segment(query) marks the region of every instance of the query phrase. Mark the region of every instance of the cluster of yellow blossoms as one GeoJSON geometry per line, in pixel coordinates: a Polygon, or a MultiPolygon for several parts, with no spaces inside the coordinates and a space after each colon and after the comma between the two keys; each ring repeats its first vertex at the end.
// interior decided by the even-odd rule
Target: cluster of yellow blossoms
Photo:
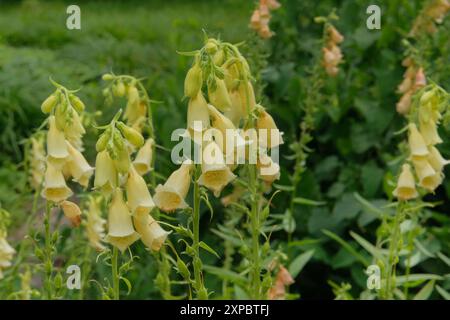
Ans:
{"type": "Polygon", "coordinates": [[[67,218],[71,221],[73,225],[78,226],[81,221],[81,211],[75,203],[65,200],[73,194],[72,190],[66,185],[66,179],[72,177],[74,181],[84,187],[87,187],[94,170],[88,163],[82,154],[82,137],[85,131],[79,114],[85,109],[83,102],[72,92],[61,86],[57,85],[57,90],[43,102],[41,109],[45,114],[49,114],[48,120],[47,147],[46,167],[42,195],[44,198],[60,206],[63,210],[67,218]]]}
{"type": "MultiPolygon", "coordinates": [[[[139,239],[151,250],[158,251],[168,235],[153,218],[150,214],[155,206],[146,183],[141,174],[147,173],[151,168],[153,140],[149,138],[146,142],[138,130],[118,120],[120,111],[108,126],[103,127],[104,131],[100,136],[96,145],[97,153],[94,189],[101,191],[108,201],[108,233],[105,240],[123,252],[133,243],[139,239]],[[131,155],[137,147],[138,151],[133,163],[131,159],[131,155]],[[125,201],[124,189],[127,193],[125,201]]],[[[132,104],[128,99],[127,110],[125,114],[127,120],[139,118],[129,116],[136,114],[136,108],[140,109],[141,103],[134,103],[142,100],[133,93],[126,92],[125,94],[134,101],[132,104]]],[[[99,215],[92,214],[91,218],[100,225],[99,215]]],[[[125,91],[137,89],[132,85],[127,85],[125,91]]],[[[104,80],[109,80],[111,75],[103,76],[104,80]]],[[[93,243],[98,243],[99,238],[93,243]]],[[[94,209],[97,204],[93,203],[94,209]]]]}
{"type": "MultiPolygon", "coordinates": [[[[411,120],[408,126],[408,140],[410,155],[409,161],[412,162],[419,186],[428,192],[433,192],[442,183],[443,177],[443,167],[450,162],[444,159],[436,147],[437,144],[442,143],[442,141],[438,134],[437,127],[442,116],[441,110],[443,103],[440,98],[441,94],[439,88],[431,86],[431,89],[422,92],[416,108],[411,112],[411,120]]],[[[416,198],[419,195],[416,189],[416,180],[409,164],[405,163],[402,167],[401,173],[398,179],[397,186],[393,193],[399,200],[408,200],[416,198]]]]}
{"type": "Polygon", "coordinates": [[[421,14],[416,19],[410,32],[410,36],[414,36],[423,31],[430,33],[435,33],[437,30],[436,24],[440,24],[443,20],[446,15],[450,10],[450,2],[447,0],[433,0],[426,6],[421,14]]]}
{"type": "Polygon", "coordinates": [[[261,38],[266,39],[272,37],[274,33],[270,29],[269,24],[271,16],[269,11],[278,9],[282,5],[276,0],[260,0],[257,8],[253,12],[250,22],[250,27],[258,33],[261,38]]]}
{"type": "Polygon", "coordinates": [[[343,55],[339,46],[338,45],[343,42],[344,38],[343,36],[334,26],[330,25],[327,29],[326,40],[326,45],[322,49],[323,54],[323,58],[322,63],[328,75],[333,77],[337,75],[339,71],[338,65],[342,62],[343,55]]]}
{"type": "Polygon", "coordinates": [[[396,91],[402,95],[400,99],[396,106],[397,112],[401,114],[407,114],[410,109],[412,97],[419,89],[423,88],[426,84],[426,78],[422,67],[418,66],[411,57],[408,57],[403,60],[402,65],[407,68],[404,74],[402,83],[398,87],[396,91]]]}

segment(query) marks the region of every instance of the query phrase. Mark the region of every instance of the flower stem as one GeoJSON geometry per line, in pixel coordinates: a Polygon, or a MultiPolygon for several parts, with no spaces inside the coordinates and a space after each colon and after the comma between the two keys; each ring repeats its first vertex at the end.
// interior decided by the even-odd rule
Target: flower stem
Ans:
{"type": "Polygon", "coordinates": [[[113,300],[120,300],[119,287],[119,280],[120,282],[118,271],[118,250],[115,246],[113,247],[112,264],[111,262],[112,270],[113,292],[113,300]]]}
{"type": "Polygon", "coordinates": [[[44,264],[45,274],[45,281],[44,285],[45,293],[45,297],[50,301],[53,297],[53,282],[52,278],[53,270],[53,258],[52,260],[53,252],[52,239],[50,222],[52,205],[48,200],[46,204],[46,209],[44,218],[45,238],[45,260],[44,264]]]}

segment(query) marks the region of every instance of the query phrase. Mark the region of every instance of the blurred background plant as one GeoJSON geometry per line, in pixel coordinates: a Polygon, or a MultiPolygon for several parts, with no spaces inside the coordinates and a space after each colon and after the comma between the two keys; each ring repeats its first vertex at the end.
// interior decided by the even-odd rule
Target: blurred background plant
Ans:
{"type": "MultiPolygon", "coordinates": [[[[271,202],[271,212],[279,223],[270,238],[273,247],[288,253],[287,268],[295,280],[288,291],[307,299],[358,298],[366,288],[365,264],[355,262],[370,261],[373,255],[361,246],[361,238],[375,244],[382,211],[387,211],[402,160],[397,149],[403,138],[393,134],[405,126],[404,119],[396,113],[397,85],[401,82],[404,69],[401,63],[407,49],[404,39],[419,50],[428,78],[450,92],[450,18],[444,19],[435,32],[420,39],[408,36],[416,18],[422,10],[423,1],[398,0],[379,2],[382,14],[381,30],[368,30],[366,26],[368,0],[279,1],[282,6],[271,13],[270,29],[273,34],[270,39],[260,39],[248,25],[257,2],[236,0],[184,1],[79,1],[83,29],[70,31],[65,28],[67,1],[2,1],[0,29],[0,204],[11,213],[7,241],[16,248],[19,267],[5,270],[5,276],[23,274],[12,281],[0,281],[0,292],[30,293],[31,297],[38,297],[26,287],[39,288],[38,278],[30,277],[26,253],[33,247],[24,239],[29,227],[40,228],[40,216],[32,210],[34,195],[25,172],[24,142],[44,120],[39,104],[53,91],[48,76],[71,88],[83,87],[78,96],[85,102],[87,113],[101,112],[94,121],[105,124],[121,106],[119,101],[108,107],[103,103],[101,74],[113,71],[117,74],[130,74],[141,80],[152,98],[163,103],[154,105],[155,130],[162,148],[170,149],[175,143],[170,141],[172,131],[185,125],[186,104],[182,100],[184,78],[192,59],[176,54],[177,50],[189,51],[198,48],[203,38],[202,29],[231,43],[246,42],[239,48],[248,60],[259,86],[255,88],[257,99],[267,106],[284,136],[285,142],[280,151],[281,179],[274,185],[282,191],[271,202]],[[282,187],[289,185],[295,162],[290,156],[289,145],[298,140],[311,80],[311,67],[321,54],[323,26],[314,22],[315,17],[328,15],[334,8],[339,20],[332,23],[346,38],[340,46],[345,57],[337,76],[326,80],[318,97],[321,111],[314,116],[314,140],[308,145],[312,149],[294,197],[303,199],[292,212],[293,221],[284,218],[293,191],[282,187]]],[[[450,290],[449,272],[450,238],[450,181],[445,179],[434,195],[427,195],[424,200],[438,203],[434,208],[426,208],[414,228],[422,247],[414,251],[413,273],[439,274],[439,288],[450,290]]],[[[161,298],[157,288],[147,280],[156,278],[157,270],[152,256],[143,254],[145,246],[139,243],[135,245],[138,256],[145,256],[145,263],[136,263],[126,276],[134,286],[127,298],[161,298]]],[[[67,226],[60,230],[57,263],[84,262],[86,253],[76,239],[85,238],[67,226]]],[[[210,222],[208,208],[202,208],[200,230],[216,228],[221,233],[220,225],[227,224],[230,229],[240,214],[229,208],[225,211],[217,200],[212,200],[215,214],[210,222]]],[[[101,264],[90,265],[82,294],[68,290],[68,298],[97,297],[99,292],[89,279],[104,279],[109,273],[109,268],[101,264]]],[[[239,244],[229,237],[226,248],[214,232],[202,232],[204,241],[222,257],[231,257],[239,251],[239,244]]],[[[204,272],[207,291],[223,292],[228,297],[231,282],[240,280],[230,273],[225,283],[212,272],[204,272]]],[[[86,159],[94,164],[97,130],[88,127],[84,140],[86,159]]],[[[155,164],[162,182],[175,168],[168,155],[158,157],[155,164]]],[[[446,139],[448,132],[442,125],[440,151],[445,158],[450,158],[450,145],[446,139]]],[[[201,260],[207,265],[222,267],[223,261],[206,252],[201,260]]],[[[433,291],[428,298],[442,298],[441,291],[433,291]]],[[[246,297],[234,287],[234,297],[246,297]]],[[[184,294],[180,287],[173,292],[174,296],[184,294]]]]}

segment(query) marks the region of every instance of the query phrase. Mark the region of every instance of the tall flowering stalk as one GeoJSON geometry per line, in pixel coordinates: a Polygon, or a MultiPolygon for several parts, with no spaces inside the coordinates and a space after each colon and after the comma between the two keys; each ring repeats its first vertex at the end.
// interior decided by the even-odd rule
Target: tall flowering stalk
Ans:
{"type": "Polygon", "coordinates": [[[84,104],[76,95],[77,90],[70,90],[55,82],[51,82],[57,89],[42,104],[41,108],[42,112],[48,115],[46,122],[48,126],[46,141],[47,146],[44,181],[41,194],[47,201],[44,219],[44,246],[43,250],[37,247],[35,252],[37,257],[42,260],[45,273],[44,289],[46,298],[51,299],[57,295],[57,290],[61,285],[61,274],[55,275],[53,261],[56,251],[56,243],[59,236],[57,231],[51,232],[51,213],[54,206],[62,209],[66,217],[74,227],[81,223],[81,212],[77,204],[67,200],[73,193],[66,183],[66,179],[70,178],[82,186],[87,187],[94,170],[87,162],[82,154],[82,137],[85,132],[81,119],[81,114],[85,108],[84,104]]]}
{"type": "Polygon", "coordinates": [[[250,26],[258,35],[260,38],[267,39],[273,36],[273,32],[270,29],[269,25],[271,17],[270,11],[278,9],[282,5],[276,0],[259,0],[257,6],[253,12],[250,21],[250,26]]]}
{"type": "MultiPolygon", "coordinates": [[[[406,159],[401,169],[393,195],[397,198],[396,207],[396,212],[394,217],[390,235],[388,239],[389,249],[387,264],[384,269],[384,276],[385,284],[382,289],[380,296],[385,299],[391,299],[395,288],[396,266],[402,239],[400,226],[404,220],[417,214],[417,209],[428,205],[421,198],[429,193],[433,193],[442,182],[444,177],[443,169],[450,161],[444,159],[437,148],[437,145],[443,142],[438,133],[438,128],[443,116],[448,119],[449,111],[449,94],[435,84],[430,84],[417,92],[413,99],[409,113],[407,117],[408,121],[407,129],[408,133],[406,159]]],[[[409,269],[408,266],[406,277],[408,277],[409,269]]],[[[404,295],[407,296],[407,288],[404,295]]]]}
{"type": "MultiPolygon", "coordinates": [[[[111,73],[103,76],[108,85],[104,90],[107,102],[112,102],[115,96],[117,98],[126,97],[127,103],[123,118],[129,126],[136,130],[147,137],[143,145],[139,147],[132,163],[135,170],[141,177],[149,176],[149,184],[151,192],[155,192],[156,186],[155,162],[156,158],[156,139],[154,129],[152,109],[151,104],[156,102],[151,100],[141,80],[129,75],[116,75],[111,73]]],[[[155,281],[163,297],[167,299],[171,298],[170,264],[168,255],[164,246],[159,250],[153,250],[152,252],[157,262],[159,272],[155,281]]],[[[152,211],[152,217],[157,220],[161,219],[159,210],[156,206],[152,211]]]]}

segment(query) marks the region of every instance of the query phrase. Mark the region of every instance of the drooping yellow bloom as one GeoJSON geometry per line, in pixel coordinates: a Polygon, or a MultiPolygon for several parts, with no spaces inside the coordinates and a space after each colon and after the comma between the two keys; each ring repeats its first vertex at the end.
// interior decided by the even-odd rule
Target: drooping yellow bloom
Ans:
{"type": "Polygon", "coordinates": [[[433,168],[428,161],[426,157],[414,157],[412,160],[414,165],[415,171],[419,179],[419,186],[420,186],[432,192],[441,184],[442,180],[442,172],[436,172],[433,168]]]}
{"type": "Polygon", "coordinates": [[[102,251],[106,248],[102,243],[102,241],[105,236],[105,228],[106,220],[102,218],[101,210],[100,205],[101,197],[90,197],[87,211],[86,212],[87,216],[86,229],[87,235],[90,245],[98,251],[102,251]]]}
{"type": "Polygon", "coordinates": [[[96,159],[96,165],[94,185],[94,189],[99,189],[107,194],[111,193],[117,185],[118,181],[118,175],[115,168],[114,163],[109,154],[107,150],[105,150],[98,153],[96,159]]]}
{"type": "Polygon", "coordinates": [[[419,126],[420,132],[423,138],[425,143],[427,146],[431,145],[435,145],[443,142],[439,135],[437,130],[437,126],[436,122],[432,121],[428,121],[426,122],[421,122],[419,126]]]}
{"type": "Polygon", "coordinates": [[[72,195],[73,193],[69,187],[67,187],[64,177],[61,171],[53,166],[51,163],[47,163],[47,166],[45,174],[44,183],[44,187],[41,194],[44,198],[50,201],[57,203],[66,199],[72,195]]]}
{"type": "MultiPolygon", "coordinates": [[[[195,98],[190,99],[188,106],[187,117],[187,121],[188,129],[195,142],[200,143],[196,140],[196,134],[200,133],[207,129],[210,125],[210,121],[209,116],[208,107],[207,103],[202,94],[200,90],[195,98]]],[[[201,133],[199,136],[201,137],[201,133]]]]}
{"type": "Polygon", "coordinates": [[[258,116],[256,123],[256,128],[258,129],[259,143],[260,147],[267,148],[271,149],[278,146],[284,143],[282,137],[282,133],[278,129],[271,115],[264,110],[262,110],[258,116]]]}
{"type": "Polygon", "coordinates": [[[15,250],[10,246],[6,239],[6,234],[7,233],[3,232],[0,235],[0,279],[4,278],[3,277],[2,269],[8,268],[12,265],[11,262],[12,259],[14,254],[15,254],[15,250]]]}
{"type": "Polygon", "coordinates": [[[410,122],[409,127],[409,133],[408,140],[411,153],[412,157],[419,157],[428,155],[428,150],[425,142],[423,137],[422,136],[419,132],[415,124],[410,122]]]}
{"type": "Polygon", "coordinates": [[[248,113],[253,111],[256,105],[256,99],[253,86],[251,82],[247,80],[247,83],[241,83],[238,88],[238,91],[241,98],[243,108],[243,112],[245,116],[246,117],[248,113]]]}
{"type": "Polygon", "coordinates": [[[202,78],[202,71],[198,63],[195,63],[188,72],[185,79],[184,88],[184,92],[185,96],[191,98],[195,98],[198,94],[201,89],[203,81],[202,78]]]}
{"type": "Polygon", "coordinates": [[[113,193],[113,197],[109,207],[108,222],[108,234],[106,238],[106,241],[116,247],[123,253],[129,246],[140,238],[139,234],[134,230],[132,221],[131,214],[123,198],[123,193],[120,188],[116,188],[113,193]]]}
{"type": "Polygon", "coordinates": [[[231,108],[223,114],[232,121],[235,126],[238,126],[241,120],[241,119],[245,118],[247,113],[246,114],[245,104],[242,100],[238,90],[231,90],[229,93],[230,98],[231,102],[231,108]]]}
{"type": "Polygon", "coordinates": [[[185,160],[182,164],[179,169],[175,170],[169,177],[164,185],[158,185],[154,196],[154,201],[158,208],[166,212],[171,212],[177,209],[182,209],[188,206],[184,200],[189,190],[190,185],[191,181],[191,172],[193,168],[193,162],[190,160],[185,160]]]}
{"type": "Polygon", "coordinates": [[[199,184],[204,186],[213,191],[214,195],[218,197],[223,188],[229,183],[236,177],[231,171],[229,167],[226,165],[223,154],[221,149],[216,142],[212,141],[205,146],[203,151],[202,162],[201,169],[202,167],[202,173],[198,181],[199,184]]]}
{"type": "Polygon", "coordinates": [[[80,117],[76,111],[72,108],[71,116],[71,120],[70,122],[66,122],[66,126],[64,128],[64,134],[67,140],[76,148],[81,151],[82,151],[82,137],[86,132],[82,124],[82,121],[80,117]]]}
{"type": "Polygon", "coordinates": [[[217,78],[215,80],[216,86],[214,87],[208,87],[208,95],[210,103],[223,112],[229,110],[231,107],[231,102],[227,89],[225,82],[221,79],[217,78]]]}
{"type": "Polygon", "coordinates": [[[414,177],[411,171],[411,168],[409,164],[405,164],[402,166],[402,170],[397,182],[397,186],[393,192],[393,195],[400,200],[408,200],[416,198],[418,195],[418,193],[415,186],[415,182],[414,177]]]}
{"type": "Polygon", "coordinates": [[[144,212],[140,212],[133,216],[134,225],[137,232],[141,235],[141,240],[146,246],[148,248],[153,251],[159,251],[166,239],[169,233],[163,229],[161,227],[158,222],[154,220],[152,216],[144,212]]]}
{"type": "Polygon", "coordinates": [[[430,147],[429,148],[429,152],[430,152],[427,158],[428,161],[433,168],[436,172],[442,172],[444,166],[450,163],[450,161],[443,158],[442,156],[436,147],[432,146],[430,147]]]}
{"type": "Polygon", "coordinates": [[[147,214],[151,212],[155,206],[155,205],[149,191],[144,179],[138,173],[131,165],[130,170],[126,184],[126,189],[128,201],[128,205],[133,215],[140,213],[144,213],[147,214]]]}
{"type": "Polygon", "coordinates": [[[70,156],[69,162],[67,163],[70,174],[76,182],[85,187],[87,187],[89,183],[90,178],[93,174],[94,170],[88,163],[80,151],[73,147],[70,142],[67,141],[67,145],[70,156]]]}
{"type": "Polygon", "coordinates": [[[273,161],[272,158],[265,153],[260,153],[259,156],[257,166],[259,169],[259,174],[261,179],[266,182],[270,184],[279,179],[280,175],[280,168],[279,164],[273,161]]]}
{"type": "Polygon", "coordinates": [[[48,118],[49,124],[49,128],[47,136],[47,148],[48,162],[49,162],[56,167],[61,168],[68,159],[69,157],[69,153],[67,147],[65,138],[64,133],[57,128],[55,117],[53,115],[48,118]]]}
{"type": "Polygon", "coordinates": [[[145,143],[139,150],[134,161],[133,162],[134,167],[136,170],[140,175],[144,175],[153,169],[154,168],[151,168],[152,161],[154,140],[150,138],[145,143]]]}
{"type": "Polygon", "coordinates": [[[61,207],[66,218],[71,222],[72,226],[77,227],[80,225],[81,221],[81,211],[77,204],[74,204],[76,203],[69,201],[65,200],[60,203],[60,207],[61,207]]]}

